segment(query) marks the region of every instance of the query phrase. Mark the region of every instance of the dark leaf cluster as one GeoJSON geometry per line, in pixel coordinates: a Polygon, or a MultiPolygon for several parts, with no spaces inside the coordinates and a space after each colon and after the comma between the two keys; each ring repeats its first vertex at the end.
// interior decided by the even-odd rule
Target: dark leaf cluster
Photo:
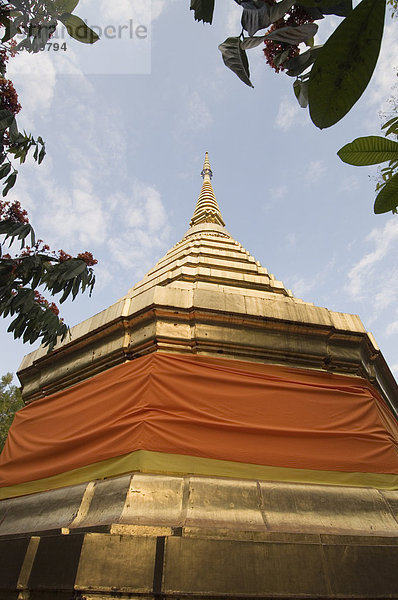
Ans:
{"type": "Polygon", "coordinates": [[[2,40],[3,44],[18,35],[24,36],[16,47],[15,51],[26,50],[35,54],[42,49],[55,33],[58,23],[64,24],[70,36],[81,42],[91,44],[99,40],[99,36],[79,17],[73,14],[80,0],[11,0],[7,2],[2,2],[2,22],[6,30],[2,40]]]}
{"type": "Polygon", "coordinates": [[[0,152],[0,178],[3,182],[3,187],[2,196],[6,196],[16,183],[18,172],[13,165],[10,158],[19,160],[20,164],[24,163],[30,151],[33,150],[33,159],[41,165],[46,153],[44,140],[39,136],[36,140],[32,135],[19,131],[15,117],[9,110],[3,109],[0,112],[0,141],[2,141],[0,152]]]}
{"type": "MultiPolygon", "coordinates": [[[[219,46],[224,62],[243,82],[252,87],[246,50],[256,47],[262,43],[268,44],[272,41],[277,50],[272,57],[272,65],[276,71],[285,70],[288,76],[295,77],[294,92],[300,105],[309,108],[310,116],[315,125],[321,129],[332,126],[344,117],[364,92],[372,76],[379,54],[383,34],[386,0],[361,0],[354,9],[351,0],[244,0],[234,0],[242,9],[242,31],[240,35],[228,38],[219,46]],[[313,38],[318,28],[314,21],[322,19],[327,15],[342,17],[342,21],[323,46],[314,46],[313,38]],[[293,11],[305,12],[308,22],[289,22],[293,11]],[[299,54],[298,45],[304,42],[310,48],[299,54]],[[264,34],[254,35],[268,29],[264,34]]],[[[211,23],[213,18],[214,3],[207,0],[192,0],[191,7],[195,12],[195,19],[211,23]]]]}
{"type": "Polygon", "coordinates": [[[73,14],[80,0],[12,0],[8,1],[0,0],[0,25],[5,30],[0,42],[0,52],[2,60],[0,61],[1,81],[6,82],[10,85],[15,96],[14,104],[16,108],[13,112],[5,101],[5,93],[0,92],[0,178],[3,184],[3,196],[7,195],[10,190],[16,183],[18,172],[13,166],[10,159],[17,159],[22,165],[25,161],[28,154],[32,149],[34,158],[40,165],[46,154],[45,145],[41,137],[35,139],[32,135],[19,131],[15,117],[16,112],[21,108],[17,103],[17,97],[11,81],[5,80],[6,64],[9,56],[23,50],[33,53],[37,53],[43,49],[56,30],[58,23],[64,24],[70,36],[81,42],[92,44],[99,39],[98,35],[88,27],[82,19],[73,14]],[[22,37],[18,44],[15,41],[16,36],[22,37]]]}
{"type": "Polygon", "coordinates": [[[398,140],[398,117],[394,116],[385,123],[382,128],[385,132],[386,137],[376,136],[361,137],[346,145],[338,151],[338,155],[342,161],[355,166],[366,166],[388,162],[388,166],[381,169],[381,181],[377,184],[376,189],[378,192],[374,205],[374,212],[377,214],[385,213],[391,211],[397,214],[398,210],[398,140]],[[396,139],[390,139],[386,136],[390,136],[396,139]]]}
{"type": "MultiPolygon", "coordinates": [[[[57,306],[42,296],[37,288],[47,291],[51,296],[59,295],[61,304],[70,296],[74,299],[78,293],[88,290],[91,295],[95,280],[92,267],[96,262],[90,253],[86,252],[74,258],[62,251],[51,253],[48,246],[35,240],[35,233],[27,218],[27,214],[17,202],[12,203],[0,201],[0,316],[13,318],[8,329],[15,337],[31,343],[39,339],[50,351],[59,338],[64,339],[69,329],[60,318],[57,306]],[[4,249],[20,241],[20,253],[12,258],[4,249]],[[30,240],[30,246],[26,246],[26,240],[30,240]]],[[[0,27],[3,31],[0,43],[0,102],[0,178],[3,188],[2,195],[6,196],[16,183],[18,172],[12,161],[18,161],[23,165],[30,151],[38,165],[42,162],[46,153],[44,141],[40,136],[36,140],[32,135],[19,131],[15,116],[20,109],[16,92],[10,80],[5,79],[8,59],[22,50],[35,53],[42,49],[54,33],[59,22],[64,24],[70,36],[81,42],[92,44],[98,40],[97,34],[91,30],[83,20],[73,14],[80,0],[0,0],[0,27]],[[19,44],[15,39],[18,35],[19,44]]]]}
{"type": "Polygon", "coordinates": [[[60,295],[61,304],[71,295],[74,300],[78,293],[88,290],[91,295],[95,282],[94,270],[81,258],[70,258],[63,260],[65,253],[59,252],[60,256],[42,250],[39,243],[35,243],[35,235],[30,223],[17,223],[10,220],[1,220],[0,225],[0,233],[3,237],[3,241],[0,245],[0,316],[14,318],[8,328],[15,338],[22,338],[24,342],[34,343],[38,339],[51,350],[59,338],[64,339],[68,332],[68,328],[58,316],[59,312],[55,304],[47,301],[36,289],[41,288],[53,296],[60,295]],[[10,245],[17,240],[21,242],[21,248],[25,248],[25,240],[29,237],[32,248],[27,248],[16,257],[2,253],[2,248],[7,241],[10,245]]]}

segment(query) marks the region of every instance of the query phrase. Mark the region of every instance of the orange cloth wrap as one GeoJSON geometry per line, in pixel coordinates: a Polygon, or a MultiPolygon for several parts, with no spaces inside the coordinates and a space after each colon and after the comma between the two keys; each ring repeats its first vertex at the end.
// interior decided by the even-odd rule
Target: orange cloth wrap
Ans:
{"type": "Polygon", "coordinates": [[[117,366],[70,388],[34,402],[17,413],[0,460],[0,488],[44,478],[138,450],[142,450],[270,466],[331,471],[398,474],[398,424],[381,398],[366,380],[320,372],[230,360],[155,353],[117,366]]]}

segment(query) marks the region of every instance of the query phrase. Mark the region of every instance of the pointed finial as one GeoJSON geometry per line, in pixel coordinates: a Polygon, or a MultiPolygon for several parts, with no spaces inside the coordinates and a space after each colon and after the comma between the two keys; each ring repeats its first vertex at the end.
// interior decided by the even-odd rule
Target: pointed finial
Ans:
{"type": "Polygon", "coordinates": [[[190,223],[190,227],[203,223],[215,223],[222,226],[225,226],[212,186],[211,179],[213,175],[210,165],[208,154],[206,151],[204,165],[201,174],[204,180],[194,213],[190,223]]]}
{"type": "Polygon", "coordinates": [[[208,175],[211,181],[213,174],[213,173],[211,169],[208,154],[208,152],[206,152],[205,155],[205,159],[203,167],[201,174],[204,180],[207,174],[208,175]]]}

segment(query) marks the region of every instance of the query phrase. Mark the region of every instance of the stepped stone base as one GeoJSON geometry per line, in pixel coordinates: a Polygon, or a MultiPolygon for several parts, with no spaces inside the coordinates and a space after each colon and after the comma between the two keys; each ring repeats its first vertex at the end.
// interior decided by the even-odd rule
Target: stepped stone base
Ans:
{"type": "Polygon", "coordinates": [[[64,599],[159,598],[372,598],[397,598],[398,543],[396,539],[337,536],[322,536],[317,540],[307,536],[280,534],[278,540],[254,541],[225,534],[227,539],[212,537],[213,533],[180,531],[168,536],[156,535],[155,529],[147,535],[121,534],[112,533],[112,527],[110,533],[81,533],[10,539],[0,542],[2,557],[0,598],[5,599],[64,599]]]}
{"type": "Polygon", "coordinates": [[[94,482],[0,502],[0,600],[61,600],[149,599],[288,598],[352,598],[375,599],[398,598],[398,493],[371,489],[196,477],[135,474],[94,482]]]}

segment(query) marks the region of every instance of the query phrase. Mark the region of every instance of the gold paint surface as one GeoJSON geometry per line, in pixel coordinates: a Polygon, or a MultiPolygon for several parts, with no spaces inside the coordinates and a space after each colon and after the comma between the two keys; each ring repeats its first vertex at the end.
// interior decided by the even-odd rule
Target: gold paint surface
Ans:
{"type": "Polygon", "coordinates": [[[85,535],[75,585],[76,590],[90,588],[100,591],[110,591],[114,590],[139,593],[144,593],[152,591],[154,562],[155,558],[156,538],[150,537],[139,537],[90,533],[85,535]]]}
{"type": "Polygon", "coordinates": [[[224,594],[237,598],[247,595],[261,596],[286,595],[297,598],[301,595],[316,596],[327,596],[327,590],[321,546],[316,544],[292,544],[249,542],[239,542],[176,538],[167,538],[166,543],[166,552],[164,574],[164,593],[183,593],[211,595],[216,594],[224,594]]]}
{"type": "Polygon", "coordinates": [[[35,560],[36,555],[40,540],[40,537],[36,536],[31,536],[23,564],[20,572],[17,584],[17,588],[22,590],[27,588],[28,583],[34,560],[35,560]]]}
{"type": "Polygon", "coordinates": [[[185,512],[183,504],[185,481],[183,477],[176,477],[159,475],[155,476],[137,473],[133,476],[121,517],[120,522],[124,524],[133,524],[151,525],[180,526],[183,524],[185,512]]]}
{"type": "Polygon", "coordinates": [[[104,311],[72,328],[71,338],[58,345],[49,357],[43,347],[27,356],[22,363],[19,374],[23,387],[23,398],[28,402],[62,389],[133,357],[156,351],[200,353],[212,356],[220,354],[236,359],[326,370],[369,378],[391,403],[397,402],[398,387],[371,335],[367,334],[358,316],[334,312],[296,298],[223,228],[221,213],[214,223],[213,215],[207,223],[206,210],[220,212],[214,196],[212,207],[198,206],[198,223],[192,225],[184,237],[121,299],[104,311]]]}
{"type": "Polygon", "coordinates": [[[398,502],[398,491],[377,490],[373,488],[261,481],[222,477],[168,475],[145,473],[134,473],[132,478],[127,475],[96,482],[95,486],[82,484],[0,502],[0,537],[31,532],[65,529],[71,532],[78,527],[88,528],[111,525],[115,533],[134,532],[137,536],[141,530],[147,535],[149,528],[155,528],[159,535],[168,535],[171,530],[180,529],[188,535],[220,537],[243,535],[240,539],[279,540],[279,534],[306,536],[319,535],[378,537],[398,539],[398,522],[394,515],[398,502]],[[86,489],[95,490],[88,507],[86,489]],[[86,515],[80,520],[74,520],[75,515],[86,515]]]}
{"type": "MultiPolygon", "coordinates": [[[[282,485],[270,482],[260,482],[263,499],[264,510],[269,528],[277,531],[282,529],[304,533],[315,531],[327,533],[374,535],[398,535],[397,523],[393,517],[389,508],[378,490],[367,488],[352,488],[312,485],[310,491],[307,485],[286,483],[282,485]]],[[[392,495],[396,500],[398,493],[392,491],[392,495]]]]}
{"type": "Polygon", "coordinates": [[[224,527],[249,530],[256,530],[264,528],[264,522],[260,507],[260,496],[256,481],[240,481],[238,486],[234,480],[196,477],[190,479],[186,526],[193,526],[197,527],[204,526],[218,528],[224,527]]]}

